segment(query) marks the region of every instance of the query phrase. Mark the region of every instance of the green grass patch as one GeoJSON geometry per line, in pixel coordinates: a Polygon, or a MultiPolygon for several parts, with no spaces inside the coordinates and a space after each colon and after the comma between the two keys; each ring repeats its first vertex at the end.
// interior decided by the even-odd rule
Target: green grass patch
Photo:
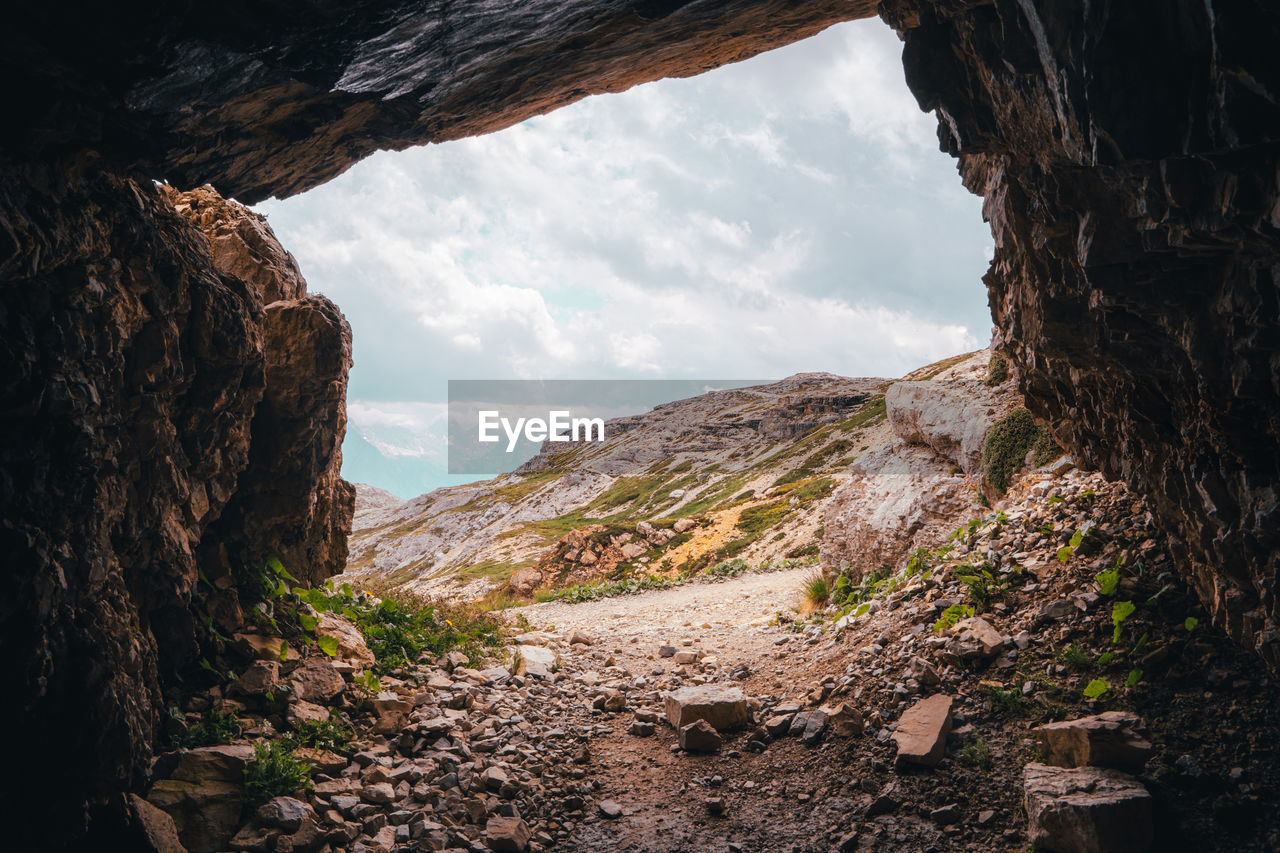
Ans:
{"type": "Polygon", "coordinates": [[[982,463],[983,480],[1001,493],[1007,490],[1015,472],[1021,468],[1028,453],[1041,437],[1044,428],[1036,425],[1030,413],[1025,408],[1017,408],[994,425],[985,439],[982,463]]]}

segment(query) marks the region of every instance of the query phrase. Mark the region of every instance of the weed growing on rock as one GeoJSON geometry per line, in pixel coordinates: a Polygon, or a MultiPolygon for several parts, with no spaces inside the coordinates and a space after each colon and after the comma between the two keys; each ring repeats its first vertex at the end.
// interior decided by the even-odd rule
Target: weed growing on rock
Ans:
{"type": "Polygon", "coordinates": [[[831,598],[831,588],[824,574],[818,573],[807,579],[803,589],[803,597],[804,603],[810,611],[817,610],[825,606],[831,598]]]}
{"type": "Polygon", "coordinates": [[[293,795],[311,787],[310,767],[294,755],[292,745],[285,740],[277,741],[259,741],[254,744],[254,761],[245,768],[245,800],[247,808],[253,808],[277,796],[293,795]]]}
{"type": "Polygon", "coordinates": [[[328,720],[311,720],[301,721],[294,726],[292,731],[284,740],[291,748],[312,748],[333,751],[341,750],[354,737],[354,730],[346,719],[331,712],[328,720]]]}
{"type": "MultiPolygon", "coordinates": [[[[241,723],[235,711],[224,712],[214,709],[209,711],[202,722],[185,730],[171,739],[174,748],[193,748],[218,745],[231,742],[241,735],[241,723]]],[[[180,711],[175,707],[170,714],[179,720],[184,719],[180,711]]]]}

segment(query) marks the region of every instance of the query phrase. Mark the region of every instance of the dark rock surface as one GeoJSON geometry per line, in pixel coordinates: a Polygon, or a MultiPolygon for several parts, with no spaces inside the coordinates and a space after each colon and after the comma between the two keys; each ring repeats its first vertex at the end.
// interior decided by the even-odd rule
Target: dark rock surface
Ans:
{"type": "MultiPolygon", "coordinates": [[[[11,578],[0,608],[0,632],[14,683],[2,715],[7,731],[18,732],[12,757],[30,767],[14,807],[31,816],[72,803],[93,803],[144,778],[164,706],[163,678],[198,657],[201,599],[222,621],[234,622],[240,608],[233,579],[214,574],[212,552],[296,560],[297,570],[319,578],[342,567],[352,509],[352,488],[338,478],[350,331],[334,306],[319,296],[265,305],[252,283],[217,271],[206,237],[179,215],[156,186],[65,164],[0,172],[0,209],[8,240],[0,266],[0,392],[8,416],[0,420],[0,545],[11,578]],[[255,522],[217,532],[232,513],[255,522]],[[197,581],[202,567],[215,590],[197,581]]],[[[57,823],[29,822],[49,845],[83,827],[83,815],[62,812],[57,823]]]]}
{"type": "Polygon", "coordinates": [[[1280,558],[1280,361],[1280,195],[1276,168],[1280,147],[1280,66],[1271,47],[1280,36],[1280,9],[1266,1],[1082,4],[1061,0],[938,3],[935,10],[909,0],[885,0],[881,13],[904,37],[907,80],[923,108],[938,110],[941,147],[958,157],[965,186],[983,195],[997,250],[987,281],[999,348],[1012,357],[1030,408],[1077,457],[1147,494],[1198,594],[1232,636],[1257,649],[1273,668],[1280,664],[1276,587],[1280,558]]]}
{"type": "Polygon", "coordinates": [[[378,149],[396,149],[491,132],[599,92],[616,92],[662,77],[686,77],[813,35],[833,23],[874,15],[876,0],[595,0],[589,3],[369,0],[360,3],[312,2],[303,12],[288,2],[86,6],[71,27],[61,6],[31,3],[7,16],[0,60],[13,100],[0,147],[25,157],[56,147],[93,147],[116,165],[132,166],[182,187],[212,182],[224,195],[248,202],[295,194],[334,177],[378,149]]]}

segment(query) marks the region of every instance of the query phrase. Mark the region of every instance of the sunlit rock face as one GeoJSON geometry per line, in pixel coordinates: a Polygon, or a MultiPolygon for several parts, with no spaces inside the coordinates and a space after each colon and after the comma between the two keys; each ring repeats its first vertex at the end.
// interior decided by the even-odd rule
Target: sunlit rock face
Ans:
{"type": "Polygon", "coordinates": [[[1273,667],[1280,663],[1276,629],[1276,583],[1280,557],[1280,193],[1276,188],[1280,141],[1280,67],[1272,47],[1280,35],[1280,8],[1264,0],[1083,4],[1069,0],[938,3],[935,8],[901,0],[885,0],[881,14],[904,36],[907,80],[923,108],[937,110],[941,148],[957,156],[966,187],[983,195],[997,250],[987,280],[999,347],[1013,357],[1029,405],[1068,447],[1111,476],[1123,477],[1148,496],[1200,595],[1231,635],[1256,648],[1273,667]]]}

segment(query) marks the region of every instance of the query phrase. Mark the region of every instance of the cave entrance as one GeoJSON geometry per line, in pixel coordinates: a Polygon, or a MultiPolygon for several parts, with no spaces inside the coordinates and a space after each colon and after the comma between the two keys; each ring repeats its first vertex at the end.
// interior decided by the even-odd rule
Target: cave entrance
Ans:
{"type": "Polygon", "coordinates": [[[991,252],[991,237],[981,218],[981,201],[961,188],[952,159],[938,150],[933,116],[921,112],[904,83],[899,39],[877,18],[835,25],[817,36],[696,77],[648,83],[621,94],[596,96],[491,135],[370,157],[339,178],[295,198],[261,204],[282,242],[297,256],[312,288],[333,297],[353,325],[354,343],[344,475],[408,497],[468,478],[443,474],[441,415],[447,378],[600,378],[781,377],[804,371],[889,376],[987,344],[990,320],[980,282],[991,252]]]}

